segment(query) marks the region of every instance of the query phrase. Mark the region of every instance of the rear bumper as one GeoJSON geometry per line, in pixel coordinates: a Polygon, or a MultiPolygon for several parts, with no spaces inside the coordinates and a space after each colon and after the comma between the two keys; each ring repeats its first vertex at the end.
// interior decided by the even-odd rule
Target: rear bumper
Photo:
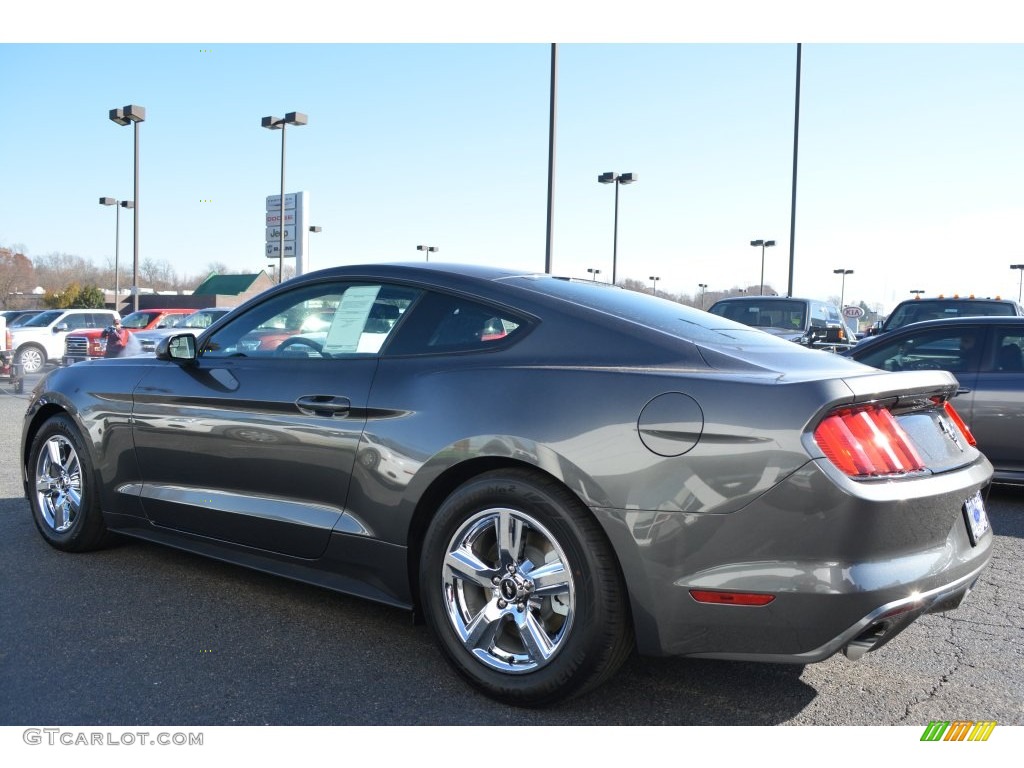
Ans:
{"type": "Polygon", "coordinates": [[[638,650],[644,654],[800,663],[819,662],[842,650],[853,659],[886,643],[922,614],[955,608],[970,591],[991,558],[993,537],[990,530],[972,546],[962,508],[967,498],[990,482],[991,465],[981,456],[974,464],[942,476],[866,486],[841,487],[812,462],[742,509],[725,515],[594,509],[613,541],[629,586],[638,650]],[[698,603],[689,592],[694,589],[763,593],[775,596],[767,606],[747,606],[698,603]]]}

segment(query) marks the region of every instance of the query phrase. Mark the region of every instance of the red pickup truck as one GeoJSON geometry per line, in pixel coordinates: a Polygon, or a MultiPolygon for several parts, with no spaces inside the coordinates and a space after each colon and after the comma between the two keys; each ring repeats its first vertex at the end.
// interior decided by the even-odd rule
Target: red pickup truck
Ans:
{"type": "MultiPolygon", "coordinates": [[[[146,309],[131,313],[122,319],[122,327],[131,334],[143,330],[174,327],[196,310],[191,308],[175,308],[171,309],[146,309]]],[[[79,362],[104,357],[106,350],[106,338],[103,334],[105,329],[88,329],[66,337],[63,362],[65,366],[79,362]]]]}

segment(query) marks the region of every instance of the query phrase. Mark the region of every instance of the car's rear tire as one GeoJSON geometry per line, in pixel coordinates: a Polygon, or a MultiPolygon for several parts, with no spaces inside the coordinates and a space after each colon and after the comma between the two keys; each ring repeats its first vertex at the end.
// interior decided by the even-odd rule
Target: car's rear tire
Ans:
{"type": "Polygon", "coordinates": [[[45,350],[34,344],[26,344],[19,349],[16,355],[15,362],[21,366],[21,370],[26,374],[33,374],[39,372],[45,365],[47,361],[47,356],[45,350]]]}
{"type": "Polygon", "coordinates": [[[609,541],[587,508],[558,481],[525,469],[488,471],[457,488],[442,504],[425,537],[420,569],[420,594],[425,616],[442,650],[457,671],[483,693],[507,703],[524,706],[541,706],[582,694],[610,678],[632,651],[633,638],[623,579],[609,541]]]}
{"type": "Polygon", "coordinates": [[[108,542],[109,536],[100,511],[94,473],[89,454],[75,424],[68,415],[60,414],[52,417],[44,423],[34,438],[30,452],[28,470],[33,486],[30,491],[30,503],[35,523],[43,538],[52,546],[60,550],[81,552],[99,548],[108,542]]]}

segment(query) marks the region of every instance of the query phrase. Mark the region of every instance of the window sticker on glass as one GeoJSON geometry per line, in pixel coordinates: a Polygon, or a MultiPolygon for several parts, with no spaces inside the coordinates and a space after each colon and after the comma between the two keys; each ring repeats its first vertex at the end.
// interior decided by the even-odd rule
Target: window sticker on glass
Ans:
{"type": "Polygon", "coordinates": [[[336,311],[324,345],[324,352],[331,354],[340,354],[360,352],[377,352],[387,334],[381,334],[376,350],[360,344],[370,312],[381,288],[378,284],[366,286],[354,286],[347,289],[336,311]]]}

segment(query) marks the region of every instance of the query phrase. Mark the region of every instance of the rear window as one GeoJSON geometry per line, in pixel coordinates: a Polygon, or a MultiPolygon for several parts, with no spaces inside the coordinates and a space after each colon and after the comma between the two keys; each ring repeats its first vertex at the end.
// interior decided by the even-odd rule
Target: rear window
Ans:
{"type": "Polygon", "coordinates": [[[710,309],[710,313],[753,327],[779,328],[800,331],[806,327],[807,303],[800,301],[772,301],[762,302],[745,300],[732,302],[725,301],[717,303],[710,309]]]}
{"type": "Polygon", "coordinates": [[[890,331],[912,323],[936,319],[972,316],[1014,316],[1018,314],[1015,304],[1009,301],[966,299],[938,299],[934,300],[909,300],[897,306],[883,325],[883,331],[890,331]]]}

